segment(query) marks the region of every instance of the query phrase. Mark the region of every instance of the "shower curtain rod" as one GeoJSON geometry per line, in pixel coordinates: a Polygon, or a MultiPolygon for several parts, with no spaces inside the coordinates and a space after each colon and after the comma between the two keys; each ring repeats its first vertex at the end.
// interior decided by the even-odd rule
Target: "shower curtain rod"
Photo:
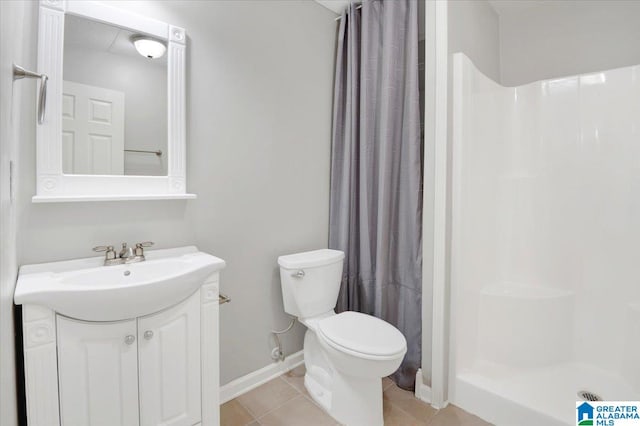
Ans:
{"type": "MultiPolygon", "coordinates": [[[[336,21],[340,20],[342,16],[339,16],[335,18],[335,22],[336,21]]],[[[356,9],[361,9],[362,7],[361,3],[360,5],[357,6],[356,9]]]]}

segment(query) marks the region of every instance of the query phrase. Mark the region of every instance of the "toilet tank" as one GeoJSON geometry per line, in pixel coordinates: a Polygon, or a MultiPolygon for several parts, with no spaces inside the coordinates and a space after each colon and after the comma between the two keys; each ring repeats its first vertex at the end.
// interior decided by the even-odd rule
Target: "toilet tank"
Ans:
{"type": "Polygon", "coordinates": [[[342,274],[344,255],[342,251],[326,249],[312,251],[282,256],[278,258],[283,296],[284,308],[288,314],[301,318],[308,318],[328,312],[335,308],[340,287],[342,274]]]}

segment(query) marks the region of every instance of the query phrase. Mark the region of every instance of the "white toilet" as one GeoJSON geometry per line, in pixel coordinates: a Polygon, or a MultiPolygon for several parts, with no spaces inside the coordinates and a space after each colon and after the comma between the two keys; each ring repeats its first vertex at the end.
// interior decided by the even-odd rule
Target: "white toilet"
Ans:
{"type": "Polygon", "coordinates": [[[324,249],[278,257],[285,312],[295,316],[308,328],[304,342],[304,356],[306,369],[305,386],[312,397],[335,419],[341,423],[350,426],[366,425],[370,426],[383,425],[382,389],[381,378],[393,373],[399,366],[407,350],[406,340],[400,331],[387,322],[369,315],[350,311],[337,314],[333,310],[336,304],[342,277],[344,253],[336,250],[324,249]]]}

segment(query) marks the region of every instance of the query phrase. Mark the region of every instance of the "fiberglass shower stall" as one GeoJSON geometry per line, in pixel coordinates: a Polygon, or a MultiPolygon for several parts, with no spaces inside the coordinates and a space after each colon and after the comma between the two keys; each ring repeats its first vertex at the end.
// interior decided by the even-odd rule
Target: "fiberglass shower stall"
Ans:
{"type": "Polygon", "coordinates": [[[449,401],[500,425],[575,425],[575,403],[586,390],[606,400],[640,400],[640,172],[640,65],[510,87],[501,86],[481,73],[463,53],[454,55],[451,287],[451,337],[449,401]]]}

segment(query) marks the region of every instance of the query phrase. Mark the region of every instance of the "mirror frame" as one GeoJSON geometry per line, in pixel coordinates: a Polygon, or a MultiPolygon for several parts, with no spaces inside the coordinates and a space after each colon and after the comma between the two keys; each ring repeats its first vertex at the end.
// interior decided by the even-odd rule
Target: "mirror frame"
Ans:
{"type": "Polygon", "coordinates": [[[38,72],[46,74],[49,78],[46,109],[44,122],[37,126],[36,138],[37,152],[37,164],[36,195],[32,198],[33,202],[98,201],[121,200],[185,199],[196,198],[195,194],[186,194],[186,69],[185,65],[186,43],[186,33],[184,29],[118,8],[99,1],[73,0],[40,0],[38,30],[38,72]],[[62,167],[62,96],[64,31],[65,13],[131,30],[163,40],[167,45],[167,97],[168,103],[167,176],[95,175],[80,175],[64,174],[62,167]]]}

